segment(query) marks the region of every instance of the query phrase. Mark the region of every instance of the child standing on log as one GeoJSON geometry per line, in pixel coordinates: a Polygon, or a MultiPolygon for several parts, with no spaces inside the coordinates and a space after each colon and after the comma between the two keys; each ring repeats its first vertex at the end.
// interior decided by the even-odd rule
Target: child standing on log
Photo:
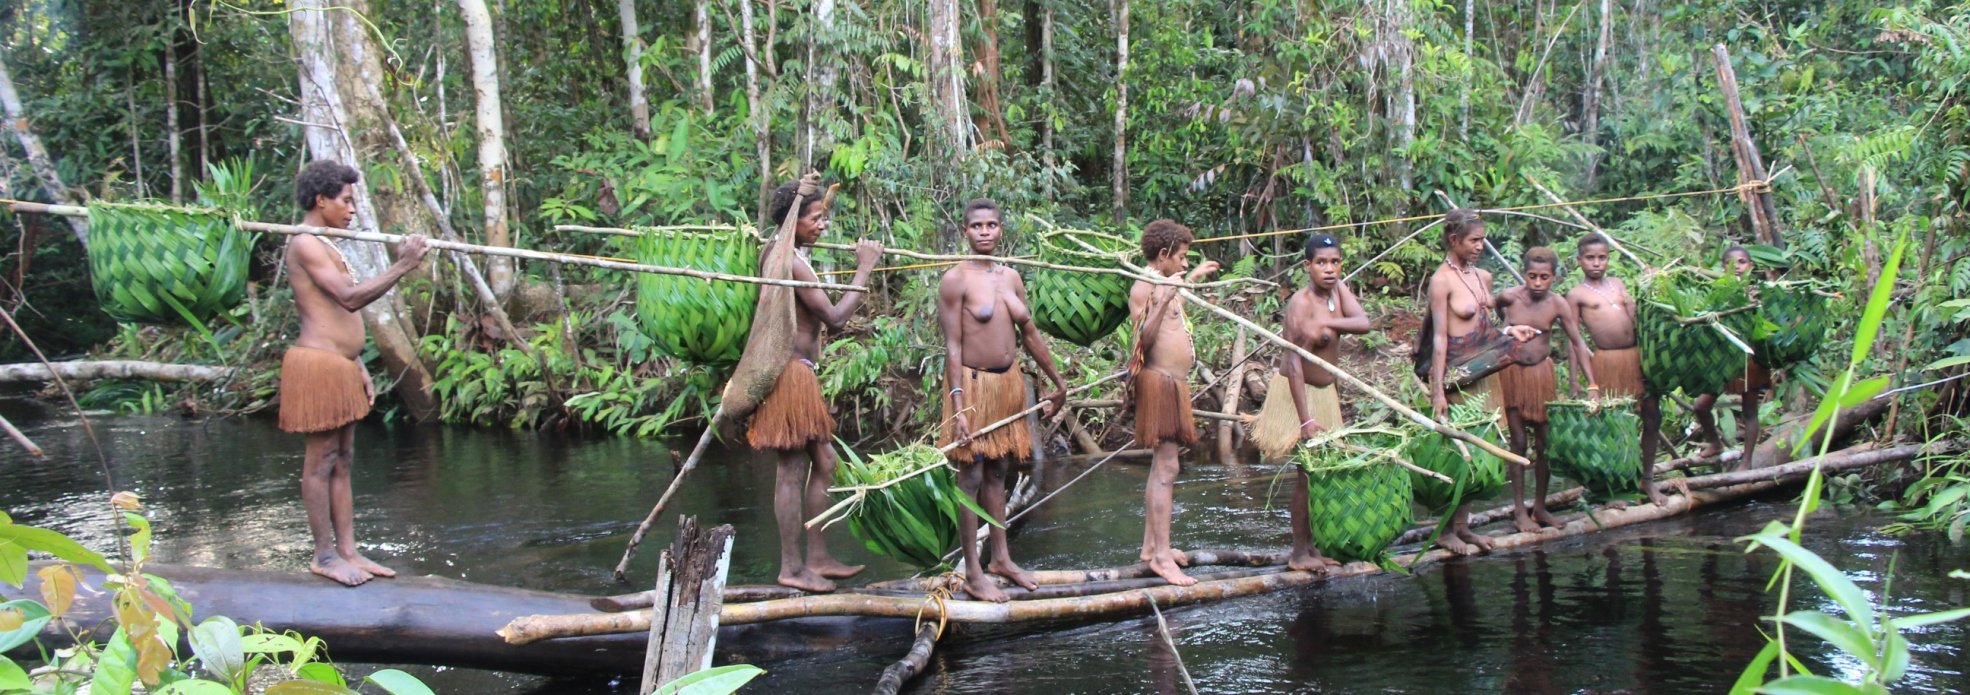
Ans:
{"type": "MultiPolygon", "coordinates": [[[[1022,418],[989,432],[974,434],[1025,409],[1025,383],[1015,358],[1022,347],[1056,387],[1044,397],[1053,412],[1065,407],[1066,386],[1031,315],[1022,278],[1007,266],[983,260],[961,261],[942,276],[939,288],[938,318],[947,349],[938,445],[960,444],[946,454],[958,466],[960,486],[989,514],[1001,521],[1005,520],[1007,472],[1012,463],[1030,460],[1033,445],[1030,431],[1022,418]]],[[[966,571],[966,590],[974,599],[1003,602],[1009,598],[988,574],[997,574],[1028,590],[1038,587],[1032,575],[1010,559],[1005,528],[993,525],[989,532],[992,558],[989,565],[981,563],[976,536],[979,519],[968,507],[960,506],[960,534],[966,571]]],[[[1003,232],[1001,211],[992,200],[978,199],[968,203],[963,214],[963,230],[973,255],[994,255],[1003,232]]]]}
{"type": "Polygon", "coordinates": [[[1497,299],[1500,318],[1511,332],[1518,327],[1530,327],[1537,336],[1527,339],[1522,334],[1512,353],[1512,364],[1500,372],[1497,396],[1506,416],[1514,452],[1533,460],[1536,491],[1529,512],[1525,504],[1524,473],[1516,467],[1508,467],[1514,498],[1514,525],[1521,532],[1534,532],[1543,527],[1557,527],[1561,523],[1544,507],[1550,479],[1546,454],[1548,443],[1547,405],[1558,398],[1550,341],[1543,336],[1556,324],[1563,327],[1568,338],[1571,363],[1586,374],[1591,395],[1598,395],[1598,386],[1572,305],[1549,290],[1558,273],[1558,257],[1547,247],[1535,247],[1525,252],[1522,263],[1525,285],[1502,292],[1497,299]],[[1536,435],[1537,445],[1529,447],[1528,434],[1536,435]]]}
{"type": "MultiPolygon", "coordinates": [[[[1290,298],[1285,310],[1283,337],[1332,364],[1338,361],[1341,336],[1368,332],[1373,327],[1353,293],[1342,282],[1342,253],[1338,239],[1328,234],[1315,234],[1307,240],[1303,255],[1309,283],[1290,298]]],[[[1333,374],[1295,354],[1286,354],[1268,389],[1266,399],[1251,436],[1267,460],[1284,460],[1295,445],[1325,430],[1341,428],[1345,422],[1333,374]]],[[[1314,548],[1309,519],[1306,471],[1295,465],[1297,477],[1290,509],[1293,545],[1288,567],[1295,570],[1320,572],[1339,565],[1314,548]]]]}
{"type": "MultiPolygon", "coordinates": [[[[1132,321],[1137,328],[1134,383],[1136,440],[1154,453],[1144,496],[1145,530],[1140,558],[1157,574],[1177,586],[1191,586],[1197,581],[1183,573],[1181,567],[1188,564],[1187,556],[1171,547],[1173,485],[1179,472],[1178,448],[1197,443],[1188,377],[1195,362],[1193,338],[1175,287],[1138,280],[1131,288],[1129,302],[1132,321]]],[[[1194,238],[1191,229],[1166,218],[1148,223],[1142,234],[1140,247],[1149,269],[1165,278],[1183,275],[1188,265],[1187,253],[1194,238]]],[[[1217,262],[1206,260],[1184,278],[1193,284],[1218,269],[1217,262]]]]}
{"type": "MultiPolygon", "coordinates": [[[[418,268],[426,248],[423,235],[410,235],[398,246],[396,261],[380,275],[359,282],[347,259],[330,240],[306,234],[289,237],[285,260],[301,325],[296,343],[284,355],[281,369],[279,426],[283,431],[307,434],[301,493],[315,547],[309,571],[348,586],[357,586],[377,577],[394,577],[396,572],[361,555],[354,537],[351,483],[354,424],[370,412],[375,389],[358,357],[365,343],[365,326],[360,310],[388,293],[403,276],[418,268]]],[[[296,179],[296,202],[305,212],[303,225],[347,230],[356,212],[355,186],[361,179],[353,167],[323,159],[306,165],[296,179]]]]}
{"type": "MultiPolygon", "coordinates": [[[[1567,298],[1592,342],[1592,352],[1589,362],[1602,394],[1610,398],[1635,398],[1644,423],[1641,446],[1643,468],[1652,465],[1660,417],[1660,399],[1648,394],[1641,370],[1636,328],[1636,304],[1621,279],[1606,275],[1611,259],[1609,239],[1599,233],[1589,233],[1578,242],[1576,256],[1583,274],[1583,281],[1568,293],[1567,298]]],[[[1652,475],[1645,472],[1641,481],[1641,490],[1655,504],[1665,503],[1667,498],[1655,489],[1652,475]]],[[[1579,373],[1569,369],[1570,384],[1577,390],[1579,373]]]]}
{"type": "MultiPolygon", "coordinates": [[[[1742,470],[1750,466],[1760,435],[1761,424],[1758,413],[1762,394],[1772,386],[1771,373],[1747,355],[1745,371],[1725,386],[1724,393],[1740,394],[1741,404],[1739,420],[1744,446],[1742,457],[1732,466],[1730,470],[1742,470]]],[[[1693,416],[1703,431],[1709,443],[1698,455],[1699,459],[1720,456],[1724,448],[1724,442],[1716,423],[1713,410],[1719,394],[1702,394],[1695,399],[1693,416]]],[[[1755,266],[1747,250],[1743,246],[1733,245],[1723,253],[1724,268],[1734,276],[1749,279],[1755,266]]],[[[1752,300],[1756,301],[1756,284],[1747,287],[1752,300]]]]}
{"type": "MultiPolygon", "coordinates": [[[[864,567],[844,565],[828,552],[823,527],[805,529],[807,548],[804,560],[801,551],[802,520],[825,510],[831,503],[828,488],[832,483],[837,459],[830,442],[836,424],[823,397],[815,365],[820,356],[820,327],[839,331],[862,303],[866,293],[848,291],[837,304],[820,288],[795,289],[796,304],[792,356],[750,420],[746,437],[753,448],[774,451],[778,457],[774,503],[780,539],[780,584],[812,592],[831,592],[835,587],[831,579],[851,577],[864,567]]],[[[794,231],[797,254],[792,279],[816,283],[819,279],[804,255],[829,227],[828,201],[824,198],[806,200],[799,211],[792,210],[800,182],[791,180],[774,191],[768,218],[778,229],[790,214],[797,215],[794,231]]],[[[849,284],[865,285],[882,251],[880,243],[863,239],[856,244],[857,269],[849,284]]]]}

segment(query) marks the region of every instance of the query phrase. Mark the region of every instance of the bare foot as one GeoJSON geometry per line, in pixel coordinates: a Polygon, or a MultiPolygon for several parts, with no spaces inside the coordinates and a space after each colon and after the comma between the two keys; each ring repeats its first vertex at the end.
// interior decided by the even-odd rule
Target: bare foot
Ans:
{"type": "Polygon", "coordinates": [[[991,562],[986,568],[989,573],[1004,577],[1019,586],[1029,590],[1037,589],[1038,585],[1033,574],[1021,568],[1008,559],[991,562]]]}
{"type": "Polygon", "coordinates": [[[1009,601],[1009,596],[987,575],[980,573],[973,572],[968,574],[965,584],[965,591],[975,600],[1003,603],[1009,601]]]}
{"type": "Polygon", "coordinates": [[[1438,546],[1452,553],[1463,556],[1469,556],[1477,554],[1481,549],[1474,545],[1466,542],[1454,534],[1439,535],[1436,541],[1438,546]]]}
{"type": "Polygon", "coordinates": [[[1453,529],[1453,534],[1460,539],[1476,546],[1486,551],[1492,550],[1496,546],[1490,536],[1474,531],[1466,527],[1453,529]]]}
{"type": "Polygon", "coordinates": [[[852,577],[863,571],[866,567],[862,565],[847,565],[831,557],[816,559],[810,559],[806,566],[820,576],[831,579],[838,579],[852,577]]]}
{"type": "Polygon", "coordinates": [[[1165,556],[1148,563],[1151,570],[1174,586],[1191,586],[1196,584],[1197,580],[1185,574],[1181,568],[1165,556]]]}
{"type": "Polygon", "coordinates": [[[828,593],[834,591],[836,587],[833,582],[824,578],[811,569],[804,567],[798,570],[790,572],[783,570],[777,580],[777,584],[815,593],[828,593]]]}
{"type": "Polygon", "coordinates": [[[1695,456],[1696,459],[1713,459],[1721,455],[1723,450],[1721,443],[1711,442],[1695,456]]]}
{"type": "Polygon", "coordinates": [[[1629,502],[1625,500],[1610,500],[1603,506],[1607,509],[1612,510],[1621,510],[1626,509],[1631,506],[1629,502]]]}
{"type": "Polygon", "coordinates": [[[1177,549],[1171,548],[1162,552],[1162,558],[1180,567],[1188,567],[1191,563],[1190,559],[1187,553],[1177,549]]]}
{"type": "Polygon", "coordinates": [[[397,574],[394,570],[370,560],[357,552],[341,553],[340,557],[356,568],[377,577],[386,578],[394,578],[397,574]]]}
{"type": "Polygon", "coordinates": [[[1303,552],[1297,551],[1289,558],[1288,565],[1290,570],[1323,573],[1341,564],[1320,554],[1317,550],[1308,549],[1303,552]]]}
{"type": "Polygon", "coordinates": [[[1658,506],[1663,506],[1667,504],[1669,500],[1668,496],[1663,493],[1654,487],[1651,487],[1645,491],[1651,503],[1658,506]]]}
{"type": "Polygon", "coordinates": [[[1542,506],[1531,509],[1531,514],[1532,518],[1544,527],[1558,528],[1565,524],[1542,506]]]}
{"type": "Polygon", "coordinates": [[[358,586],[372,580],[371,574],[351,564],[338,555],[324,554],[316,557],[311,563],[309,569],[313,573],[351,587],[358,586]]]}
{"type": "Polygon", "coordinates": [[[1514,520],[1513,524],[1514,528],[1520,532],[1527,533],[1537,533],[1542,527],[1532,519],[1525,511],[1521,509],[1514,514],[1514,520]]]}

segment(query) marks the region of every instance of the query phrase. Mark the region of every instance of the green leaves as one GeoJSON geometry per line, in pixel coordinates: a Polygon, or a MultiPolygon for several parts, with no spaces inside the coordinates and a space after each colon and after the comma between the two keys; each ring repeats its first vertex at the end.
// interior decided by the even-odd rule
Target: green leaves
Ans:
{"type": "Polygon", "coordinates": [[[852,450],[844,448],[845,456],[837,469],[836,482],[843,487],[880,485],[930,466],[931,470],[878,490],[871,490],[848,514],[850,532],[872,551],[925,570],[943,566],[943,556],[960,545],[958,526],[961,509],[970,509],[988,524],[999,525],[958,486],[954,472],[943,461],[943,455],[927,445],[915,444],[900,450],[878,454],[865,460],[852,450]]]}
{"type": "Polygon", "coordinates": [[[726,695],[737,691],[748,682],[765,673],[763,669],[747,664],[734,664],[727,666],[698,671],[679,678],[658,688],[653,695],[726,695]]]}
{"type": "Polygon", "coordinates": [[[22,599],[0,603],[0,654],[9,651],[34,639],[40,631],[51,619],[49,611],[38,602],[22,599]]]}
{"type": "Polygon", "coordinates": [[[1349,437],[1342,441],[1377,452],[1354,459],[1338,445],[1298,449],[1299,462],[1307,471],[1309,521],[1316,545],[1323,554],[1344,562],[1357,561],[1380,562],[1388,546],[1413,523],[1411,473],[1380,455],[1401,444],[1391,438],[1371,435],[1349,437]]]}
{"type": "Polygon", "coordinates": [[[186,320],[197,326],[231,309],[244,300],[253,236],[236,230],[229,215],[219,210],[91,202],[89,258],[92,284],[100,307],[118,321],[132,323],[169,324],[186,320]]]}
{"type": "MultiPolygon", "coordinates": [[[[1128,318],[1128,303],[1131,281],[1120,275],[1050,270],[1033,272],[1029,288],[1031,307],[1036,325],[1049,335],[1086,347],[1109,335],[1128,318]]],[[[1042,234],[1040,241],[1041,259],[1049,262],[1088,267],[1114,268],[1118,266],[1110,254],[1130,250],[1131,244],[1121,237],[1085,230],[1059,230],[1042,234]],[[1103,253],[1090,252],[1091,247],[1103,253]]]]}
{"type": "Polygon", "coordinates": [[[246,659],[239,626],[230,619],[223,616],[215,616],[204,621],[190,631],[188,639],[195,655],[199,658],[205,671],[222,681],[230,683],[239,681],[245,669],[246,659]]]}
{"type": "MultiPolygon", "coordinates": [[[[658,351],[666,355],[710,365],[728,365],[738,362],[751,327],[760,286],[747,283],[712,281],[674,275],[638,274],[636,310],[643,332],[652,338],[658,351]]],[[[637,260],[642,263],[750,276],[758,274],[760,249],[753,237],[742,229],[735,227],[712,232],[695,232],[672,229],[647,229],[635,243],[637,260]]]]}
{"type": "Polygon", "coordinates": [[[89,565],[105,572],[114,572],[103,556],[52,530],[13,524],[10,518],[0,515],[0,581],[18,587],[23,585],[29,567],[26,555],[28,551],[45,552],[65,561],[89,565]]]}
{"type": "Polygon", "coordinates": [[[1640,419],[1627,408],[1602,406],[1576,401],[1549,404],[1549,442],[1547,452],[1553,472],[1581,483],[1597,499],[1607,499],[1639,492],[1643,470],[1640,449],[1640,419]]]}
{"type": "MultiPolygon", "coordinates": [[[[1463,499],[1482,499],[1502,489],[1506,482],[1506,465],[1504,461],[1476,447],[1459,443],[1435,432],[1417,431],[1409,439],[1402,454],[1414,465],[1449,476],[1459,484],[1454,485],[1414,472],[1409,473],[1415,501],[1432,512],[1446,512],[1463,499]]],[[[1474,404],[1458,404],[1452,406],[1449,426],[1472,432],[1495,444],[1502,444],[1503,438],[1492,412],[1474,404]]]]}
{"type": "Polygon", "coordinates": [[[363,680],[382,689],[390,695],[433,695],[433,691],[420,680],[408,673],[395,669],[383,669],[370,674],[363,680]]]}

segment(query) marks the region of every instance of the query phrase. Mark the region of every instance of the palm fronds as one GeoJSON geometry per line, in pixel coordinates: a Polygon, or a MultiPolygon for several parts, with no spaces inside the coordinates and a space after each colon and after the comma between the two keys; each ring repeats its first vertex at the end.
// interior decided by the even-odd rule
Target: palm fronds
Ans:
{"type": "Polygon", "coordinates": [[[154,205],[92,202],[89,206],[91,229],[89,256],[92,286],[101,309],[120,322],[162,324],[181,320],[198,325],[238,305],[245,296],[253,236],[238,230],[229,215],[219,211],[154,205]]]}
{"type": "MultiPolygon", "coordinates": [[[[744,350],[760,288],[750,283],[718,282],[681,276],[643,273],[638,275],[636,311],[642,328],[662,354],[703,364],[727,365],[736,363],[744,350]]],[[[635,256],[640,263],[746,275],[758,274],[760,249],[756,239],[744,229],[734,227],[715,231],[689,231],[670,228],[648,228],[635,242],[635,256]]]]}

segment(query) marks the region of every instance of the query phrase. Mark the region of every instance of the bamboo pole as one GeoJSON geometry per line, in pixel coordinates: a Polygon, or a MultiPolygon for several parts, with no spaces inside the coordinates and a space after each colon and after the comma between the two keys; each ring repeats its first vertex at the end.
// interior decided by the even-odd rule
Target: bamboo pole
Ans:
{"type": "Polygon", "coordinates": [[[1528,172],[1525,177],[1528,182],[1555,204],[1559,206],[1578,221],[1602,236],[1619,252],[1623,254],[1645,271],[1651,270],[1651,266],[1644,262],[1624,245],[1613,235],[1586,217],[1573,206],[1562,199],[1544,186],[1528,172]]]}
{"type": "Polygon", "coordinates": [[[3,417],[0,417],[0,430],[4,430],[6,434],[27,451],[30,456],[37,459],[45,458],[45,454],[42,448],[35,443],[3,417]]]}
{"type": "MultiPolygon", "coordinates": [[[[757,277],[628,262],[595,257],[516,248],[487,246],[432,239],[426,245],[432,249],[560,263],[634,272],[692,277],[707,280],[855,292],[868,292],[869,288],[862,286],[757,277]]],[[[280,224],[240,220],[235,225],[243,231],[292,235],[304,234],[378,243],[395,244],[405,240],[403,235],[364,232],[313,226],[280,224]]],[[[87,217],[87,208],[22,202],[9,205],[13,211],[87,217]]]]}
{"type": "Polygon", "coordinates": [[[1223,308],[1204,300],[1188,290],[1177,290],[1184,299],[1232,321],[1269,341],[1295,353],[1316,366],[1328,371],[1352,387],[1362,391],[1419,425],[1445,436],[1466,442],[1500,458],[1524,466],[1532,465],[1526,458],[1461,430],[1448,427],[1411,408],[1300,346],[1257,324],[1223,308]]]}

